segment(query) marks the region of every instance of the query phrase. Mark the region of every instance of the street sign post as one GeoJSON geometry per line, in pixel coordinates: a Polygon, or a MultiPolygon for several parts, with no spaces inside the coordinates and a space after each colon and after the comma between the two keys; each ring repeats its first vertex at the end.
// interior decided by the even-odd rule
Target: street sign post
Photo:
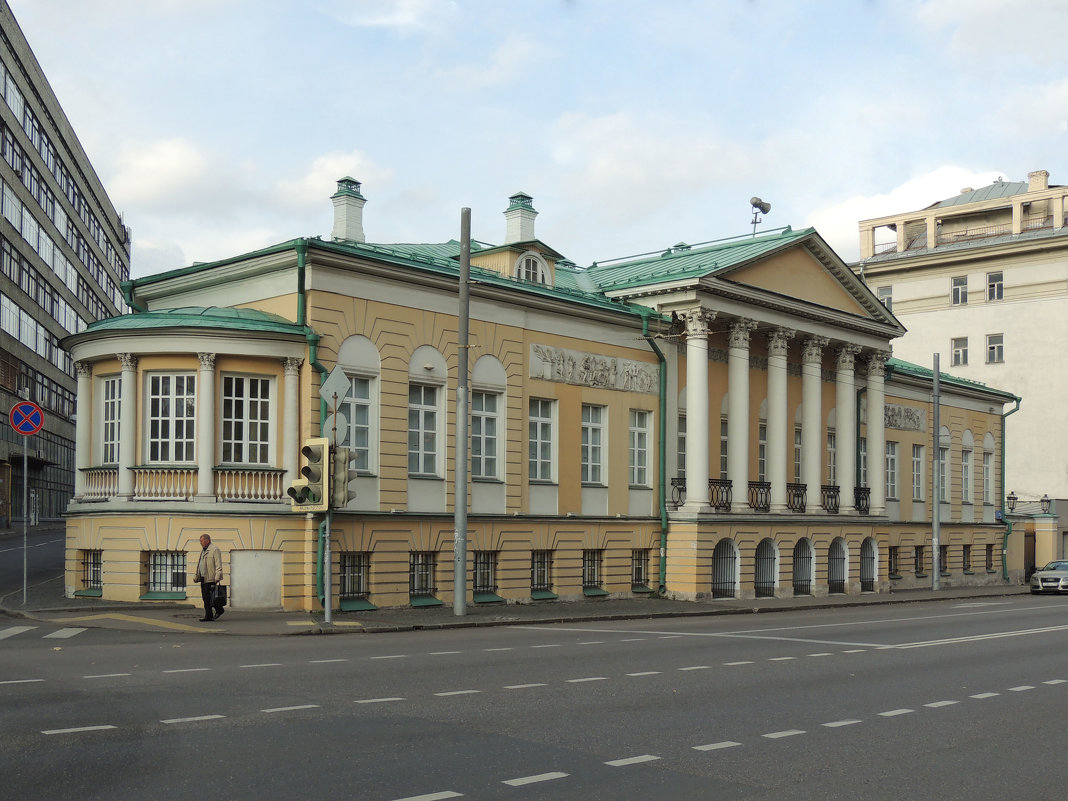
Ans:
{"type": "Polygon", "coordinates": [[[25,438],[37,434],[44,426],[44,413],[40,406],[31,401],[25,400],[17,403],[11,408],[9,415],[10,424],[15,432],[23,436],[23,496],[22,500],[23,522],[23,606],[27,604],[28,548],[28,521],[29,517],[28,500],[28,444],[25,438]]]}

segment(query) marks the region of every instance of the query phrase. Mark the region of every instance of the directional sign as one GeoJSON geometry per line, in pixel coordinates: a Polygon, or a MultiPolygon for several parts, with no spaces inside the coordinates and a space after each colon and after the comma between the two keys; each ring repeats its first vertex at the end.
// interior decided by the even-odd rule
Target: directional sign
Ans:
{"type": "Polygon", "coordinates": [[[343,370],[340,366],[335,366],[328,376],[323,382],[320,389],[320,396],[331,406],[335,403],[340,403],[346,399],[350,389],[350,380],[343,370]]]}
{"type": "Polygon", "coordinates": [[[44,426],[44,416],[43,411],[37,404],[30,401],[21,401],[12,407],[9,415],[11,425],[15,432],[24,436],[36,435],[44,426]]]}

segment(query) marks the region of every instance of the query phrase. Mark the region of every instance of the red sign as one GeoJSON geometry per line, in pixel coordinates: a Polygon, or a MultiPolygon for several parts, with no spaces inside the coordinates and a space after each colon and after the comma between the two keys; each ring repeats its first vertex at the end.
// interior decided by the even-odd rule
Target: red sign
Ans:
{"type": "Polygon", "coordinates": [[[12,407],[9,416],[12,428],[18,433],[24,436],[28,436],[36,434],[41,430],[44,424],[44,416],[43,411],[37,404],[30,401],[21,401],[12,407]]]}

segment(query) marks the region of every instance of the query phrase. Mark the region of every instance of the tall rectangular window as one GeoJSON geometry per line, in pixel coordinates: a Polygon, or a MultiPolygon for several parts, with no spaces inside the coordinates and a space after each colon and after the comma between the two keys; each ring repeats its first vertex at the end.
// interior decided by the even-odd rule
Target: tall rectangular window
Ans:
{"type": "Polygon", "coordinates": [[[629,485],[644,487],[648,486],[648,438],[648,422],[649,412],[640,410],[630,410],[628,454],[629,468],[629,485]]]}
{"type": "Polygon", "coordinates": [[[858,438],[859,484],[860,487],[868,487],[867,472],[867,450],[866,437],[862,437],[858,438]]]}
{"type": "Polygon", "coordinates": [[[153,462],[168,462],[191,463],[195,461],[194,449],[195,435],[195,375],[172,374],[154,374],[149,377],[148,404],[148,461],[153,462]]]}
{"type": "Polygon", "coordinates": [[[878,299],[885,307],[888,311],[893,312],[893,303],[892,286],[882,286],[877,288],[877,295],[878,299]]]}
{"type": "Polygon", "coordinates": [[[914,549],[914,575],[921,576],[925,575],[925,547],[922,545],[917,545],[914,549]]]}
{"type": "Polygon", "coordinates": [[[678,420],[677,447],[677,467],[676,476],[684,479],[686,471],[686,442],[687,420],[686,415],[679,415],[678,420]]]}
{"type": "Polygon", "coordinates": [[[763,482],[767,481],[767,425],[759,422],[758,427],[758,481],[763,482]]]}
{"type": "Polygon", "coordinates": [[[962,497],[962,503],[967,504],[972,504],[973,500],[972,465],[972,450],[962,450],[961,457],[962,497]]]}
{"type": "Polygon", "coordinates": [[[495,593],[497,588],[496,579],[497,552],[493,551],[484,551],[480,550],[474,552],[474,572],[473,591],[480,593],[495,593]]]}
{"type": "Polygon", "coordinates": [[[992,272],[987,274],[987,301],[998,301],[1003,299],[1004,285],[1002,271],[992,272]]]}
{"type": "Polygon", "coordinates": [[[118,464],[120,449],[119,425],[121,410],[121,377],[115,376],[103,379],[102,383],[103,397],[102,422],[102,464],[118,464]]]}
{"type": "Polygon", "coordinates": [[[82,559],[82,589],[102,589],[102,550],[95,549],[81,551],[82,559]]]}
{"type": "Polygon", "coordinates": [[[836,432],[830,429],[827,433],[827,479],[828,485],[836,485],[837,481],[836,466],[836,432]]]}
{"type": "Polygon", "coordinates": [[[593,589],[602,587],[602,572],[603,550],[597,549],[583,549],[582,577],[582,585],[583,589],[593,589]]]}
{"type": "Polygon", "coordinates": [[[987,337],[987,363],[1004,363],[1004,338],[1003,334],[989,334],[987,337]]]}
{"type": "Polygon", "coordinates": [[[720,434],[720,478],[725,481],[728,477],[728,423],[726,417],[721,417],[720,434]]]}
{"type": "Polygon", "coordinates": [[[984,452],[982,458],[983,480],[983,504],[993,504],[993,453],[989,452],[984,452]]]}
{"type": "Polygon", "coordinates": [[[552,587],[552,550],[531,550],[531,591],[550,591],[552,587]]]}
{"type": "Polygon", "coordinates": [[[473,478],[494,479],[499,478],[498,469],[498,394],[476,391],[471,394],[471,472],[473,478]]]}
{"type": "Polygon", "coordinates": [[[581,414],[581,482],[588,484],[603,484],[603,433],[604,407],[595,405],[583,404],[581,414]]]}
{"type": "Polygon", "coordinates": [[[924,452],[924,446],[914,444],[912,447],[912,501],[923,501],[925,498],[924,487],[925,483],[924,452]]]}
{"type": "Polygon", "coordinates": [[[985,570],[992,573],[994,569],[994,548],[993,544],[985,544],[985,570]]]}
{"type": "Polygon", "coordinates": [[[533,481],[552,481],[553,475],[553,402],[546,399],[531,398],[529,402],[528,435],[528,478],[533,481]]]}
{"type": "Polygon", "coordinates": [[[968,363],[968,337],[961,337],[951,339],[952,353],[952,366],[966,366],[968,363]]]}
{"type": "Polygon", "coordinates": [[[968,573],[972,572],[971,545],[965,543],[962,547],[962,570],[968,573]]]}
{"type": "Polygon", "coordinates": [[[221,417],[222,447],[221,462],[232,464],[267,464],[269,460],[270,422],[270,380],[263,378],[249,378],[238,376],[224,376],[222,384],[222,412],[221,417]]]}
{"type": "Polygon", "coordinates": [[[438,435],[438,424],[437,387],[424,385],[410,384],[409,389],[408,426],[408,474],[430,476],[437,475],[438,435]]]}
{"type": "Polygon", "coordinates": [[[949,479],[948,473],[949,451],[949,447],[939,447],[938,452],[939,488],[939,502],[948,504],[950,496],[949,479]]]}
{"type": "Polygon", "coordinates": [[[794,428],[793,466],[794,478],[794,483],[801,483],[802,463],[802,430],[799,426],[794,428]]]}
{"type": "Polygon", "coordinates": [[[148,553],[148,575],[147,588],[148,592],[176,592],[185,590],[187,569],[186,564],[186,554],[182,552],[153,551],[148,553]]]}
{"type": "Polygon", "coordinates": [[[369,593],[370,554],[366,552],[342,552],[340,556],[339,573],[340,585],[339,596],[340,600],[366,599],[369,593]]]}
{"type": "Polygon", "coordinates": [[[633,588],[644,588],[648,587],[649,577],[649,549],[632,549],[631,574],[632,572],[631,583],[633,588]]]}
{"type": "Polygon", "coordinates": [[[410,552],[409,579],[409,594],[413,597],[425,597],[433,595],[436,591],[435,582],[435,572],[436,554],[432,552],[410,552]]]}
{"type": "Polygon", "coordinates": [[[886,498],[893,500],[898,499],[898,443],[895,441],[888,441],[885,443],[886,451],[886,498]]]}
{"type": "Polygon", "coordinates": [[[899,546],[888,546],[888,573],[891,578],[900,577],[900,561],[899,546]]]}
{"type": "Polygon", "coordinates": [[[952,278],[952,305],[966,305],[968,298],[968,281],[967,276],[961,276],[952,278]]]}
{"type": "Polygon", "coordinates": [[[345,402],[348,411],[350,462],[352,469],[363,472],[372,471],[371,452],[371,378],[350,376],[350,390],[345,402]]]}

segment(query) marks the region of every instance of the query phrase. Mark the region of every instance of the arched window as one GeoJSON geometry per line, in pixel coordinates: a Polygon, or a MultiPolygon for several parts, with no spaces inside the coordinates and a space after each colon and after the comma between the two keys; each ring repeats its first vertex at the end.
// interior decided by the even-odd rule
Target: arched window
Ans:
{"type": "Polygon", "coordinates": [[[505,423],[507,377],[504,366],[494,355],[483,355],[476,362],[472,371],[470,447],[471,475],[474,480],[501,480],[504,460],[503,439],[505,423]]]}
{"type": "Polygon", "coordinates": [[[547,265],[540,255],[532,251],[527,251],[518,258],[515,265],[514,276],[517,280],[551,286],[551,276],[547,265]]]}

